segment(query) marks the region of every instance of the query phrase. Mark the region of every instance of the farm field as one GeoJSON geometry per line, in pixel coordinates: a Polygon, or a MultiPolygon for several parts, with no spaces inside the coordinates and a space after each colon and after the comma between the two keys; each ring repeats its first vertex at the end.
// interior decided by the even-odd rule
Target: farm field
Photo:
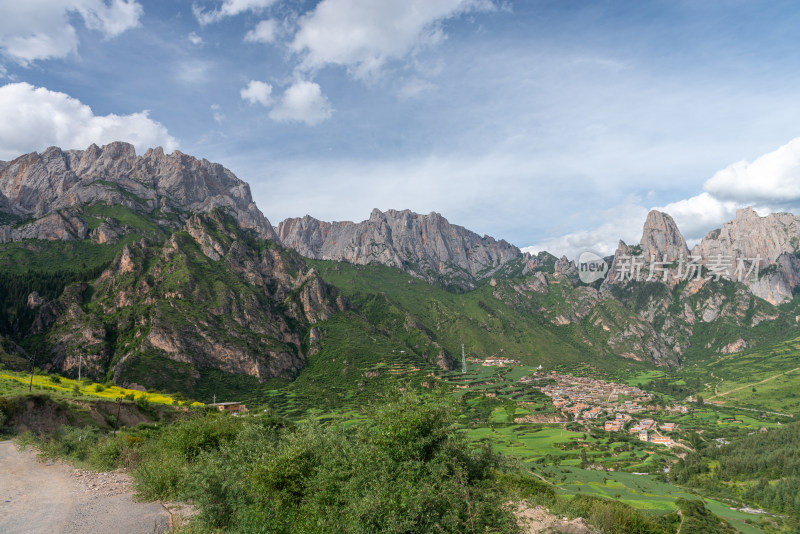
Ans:
{"type": "MultiPolygon", "coordinates": [[[[114,400],[124,397],[134,400],[143,399],[148,402],[171,405],[175,404],[197,406],[201,406],[203,403],[186,401],[181,398],[155,392],[146,392],[114,386],[107,386],[84,379],[80,384],[77,380],[51,375],[34,374],[32,385],[32,392],[47,392],[57,397],[64,397],[93,399],[114,400]]],[[[4,370],[0,372],[0,395],[7,396],[28,393],[31,378],[30,374],[21,373],[4,370]]]]}
{"type": "MultiPolygon", "coordinates": [[[[637,475],[632,473],[585,470],[568,466],[549,466],[541,468],[538,472],[556,485],[566,495],[586,494],[619,500],[636,508],[658,514],[669,513],[675,509],[675,501],[680,498],[689,499],[697,499],[702,497],[679,487],[659,480],[651,475],[637,475]]],[[[757,515],[744,513],[734,509],[718,500],[703,498],[706,507],[717,515],[729,521],[743,534],[756,534],[764,531],[756,526],[760,521],[757,515]]]]}

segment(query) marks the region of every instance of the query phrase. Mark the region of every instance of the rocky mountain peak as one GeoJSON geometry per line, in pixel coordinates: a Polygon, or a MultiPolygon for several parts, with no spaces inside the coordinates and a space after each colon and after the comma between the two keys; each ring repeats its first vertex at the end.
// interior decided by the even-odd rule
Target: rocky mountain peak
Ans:
{"type": "Polygon", "coordinates": [[[651,210],[646,218],[640,243],[642,254],[647,260],[655,256],[660,261],[665,258],[669,261],[688,256],[689,252],[686,242],[673,218],[668,214],[655,210],[651,210]]]}
{"type": "Polygon", "coordinates": [[[486,236],[482,237],[460,226],[451,224],[437,212],[423,215],[407,210],[388,210],[384,212],[374,208],[368,220],[360,222],[325,222],[309,217],[287,219],[278,225],[278,237],[284,245],[295,249],[302,255],[310,258],[343,261],[358,264],[376,263],[400,268],[419,278],[460,289],[473,288],[478,280],[489,277],[508,262],[521,256],[521,251],[509,243],[486,236]]]}
{"type": "Polygon", "coordinates": [[[800,217],[789,213],[773,213],[761,218],[751,207],[737,210],[736,218],[723,224],[722,228],[709,232],[693,250],[694,254],[708,259],[719,255],[737,258],[760,258],[769,264],[774,263],[783,252],[794,253],[800,248],[800,217]]]}
{"type": "Polygon", "coordinates": [[[208,212],[215,208],[227,209],[242,228],[255,230],[262,238],[276,239],[275,230],[253,202],[249,186],[221,165],[189,156],[177,151],[166,155],[162,148],[150,149],[142,156],[137,156],[133,144],[115,142],[99,147],[93,144],[85,150],[64,150],[53,146],[40,153],[31,153],[19,157],[0,168],[0,210],[19,220],[35,219],[20,228],[0,225],[0,242],[31,237],[51,239],[84,239],[85,231],[75,232],[75,223],[68,228],[60,224],[59,220],[81,219],[80,211],[84,206],[92,204],[121,205],[140,213],[164,212],[180,215],[195,212],[208,212]]]}

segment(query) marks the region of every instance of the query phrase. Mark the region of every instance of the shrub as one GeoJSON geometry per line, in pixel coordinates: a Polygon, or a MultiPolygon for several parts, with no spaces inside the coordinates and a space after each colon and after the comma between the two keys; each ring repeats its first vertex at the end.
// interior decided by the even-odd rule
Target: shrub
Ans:
{"type": "Polygon", "coordinates": [[[150,410],[150,404],[147,399],[146,395],[140,395],[135,398],[135,403],[138,409],[142,411],[150,410]]]}
{"type": "Polygon", "coordinates": [[[153,440],[145,444],[141,455],[145,459],[135,471],[137,487],[140,493],[148,498],[166,500],[185,496],[187,478],[191,468],[203,451],[216,451],[225,443],[233,440],[241,426],[238,419],[230,417],[208,416],[183,420],[171,426],[153,440]]]}
{"type": "MultiPolygon", "coordinates": [[[[516,531],[516,523],[504,504],[509,498],[496,479],[499,458],[486,449],[473,452],[463,436],[455,430],[453,405],[438,399],[406,394],[372,411],[367,422],[351,430],[311,423],[294,426],[275,417],[241,419],[211,416],[182,421],[151,444],[145,444],[141,454],[146,459],[136,471],[137,487],[149,498],[167,498],[179,495],[195,500],[200,508],[200,520],[207,528],[233,532],[453,532],[516,531]]],[[[528,492],[538,491],[537,483],[531,483],[528,492]]]]}
{"type": "Polygon", "coordinates": [[[122,466],[123,453],[126,448],[126,444],[122,437],[106,437],[99,440],[91,450],[88,456],[88,462],[94,469],[106,471],[115,469],[122,466]]]}

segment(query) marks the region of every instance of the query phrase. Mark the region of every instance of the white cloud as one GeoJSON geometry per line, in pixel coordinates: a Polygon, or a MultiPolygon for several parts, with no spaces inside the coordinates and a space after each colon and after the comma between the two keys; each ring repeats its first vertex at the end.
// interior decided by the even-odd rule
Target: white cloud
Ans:
{"type": "Polygon", "coordinates": [[[248,11],[258,12],[263,10],[275,3],[275,0],[224,0],[219,8],[207,11],[197,4],[193,4],[192,9],[195,16],[201,25],[205,25],[217,22],[227,17],[235,16],[248,11]]]}
{"type": "Polygon", "coordinates": [[[88,28],[102,32],[108,38],[114,37],[131,28],[139,26],[139,20],[143,12],[142,6],[134,0],[112,0],[108,6],[103,0],[84,0],[77,3],[76,8],[83,18],[85,24],[88,28]]]}
{"type": "Polygon", "coordinates": [[[739,202],[784,204],[797,203],[800,199],[800,136],[774,151],[765,154],[757,158],[751,163],[739,161],[715,173],[704,185],[704,189],[718,198],[739,202]]]}
{"type": "Polygon", "coordinates": [[[276,40],[278,27],[276,21],[272,19],[261,20],[252,30],[247,32],[244,38],[244,42],[261,43],[272,43],[276,40]]]}
{"type": "Polygon", "coordinates": [[[196,32],[192,32],[188,35],[188,39],[193,45],[198,46],[202,45],[204,42],[202,38],[196,32]]]}
{"type": "Polygon", "coordinates": [[[494,5],[487,0],[384,0],[377,2],[370,0],[322,0],[313,11],[300,18],[298,30],[289,48],[304,55],[301,68],[311,70],[320,68],[327,64],[335,64],[347,67],[354,76],[361,79],[375,76],[388,61],[402,59],[420,47],[441,41],[444,37],[441,22],[470,11],[491,9],[494,5]]]}
{"type": "Polygon", "coordinates": [[[417,98],[424,93],[429,92],[437,87],[433,84],[420,78],[414,77],[403,85],[398,92],[398,96],[403,99],[417,98]]]}
{"type": "Polygon", "coordinates": [[[270,106],[273,102],[271,95],[272,89],[271,85],[263,81],[251,80],[246,87],[240,90],[240,95],[242,99],[247,101],[251,104],[255,104],[258,103],[264,106],[270,106]]]}
{"type": "Polygon", "coordinates": [[[0,115],[3,119],[0,123],[0,159],[10,159],[32,151],[37,151],[53,145],[68,149],[83,149],[93,143],[100,145],[116,141],[126,141],[135,145],[140,152],[150,147],[161,146],[170,151],[178,147],[178,141],[171,136],[163,125],[149,118],[147,110],[125,116],[112,114],[101,116],[94,115],[90,107],[64,93],[51,91],[42,87],[36,88],[26,83],[13,83],[0,87],[0,115]]]}
{"type": "Polygon", "coordinates": [[[0,50],[2,54],[23,65],[27,65],[37,60],[65,57],[72,53],[77,52],[79,41],[75,27],[71,24],[70,17],[75,13],[79,14],[87,28],[101,32],[107,38],[112,38],[129,29],[139,26],[143,10],[142,6],[134,0],[112,0],[108,3],[104,0],[29,0],[22,2],[11,0],[0,0],[0,50]]]}
{"type": "Polygon", "coordinates": [[[212,114],[213,118],[216,122],[221,124],[225,120],[226,116],[221,110],[221,106],[217,104],[212,104],[210,107],[212,114]]]}
{"type": "Polygon", "coordinates": [[[539,243],[523,248],[524,252],[535,254],[541,251],[546,251],[559,257],[565,255],[571,259],[576,259],[583,251],[590,251],[603,256],[611,255],[617,247],[620,239],[629,244],[638,242],[641,236],[642,225],[646,217],[648,210],[640,205],[641,199],[635,196],[628,196],[623,203],[609,210],[602,210],[590,218],[599,222],[594,228],[573,232],[560,237],[545,240],[539,243]]]}
{"type": "Polygon", "coordinates": [[[307,81],[298,81],[289,87],[284,93],[280,100],[271,111],[269,117],[278,122],[303,122],[309,125],[315,125],[329,118],[333,114],[329,101],[322,93],[319,84],[307,81]]]}
{"type": "Polygon", "coordinates": [[[705,191],[693,197],[668,204],[654,209],[670,214],[673,218],[687,241],[696,241],[711,229],[719,227],[723,223],[735,217],[737,209],[743,207],[742,203],[721,200],[705,191]]]}

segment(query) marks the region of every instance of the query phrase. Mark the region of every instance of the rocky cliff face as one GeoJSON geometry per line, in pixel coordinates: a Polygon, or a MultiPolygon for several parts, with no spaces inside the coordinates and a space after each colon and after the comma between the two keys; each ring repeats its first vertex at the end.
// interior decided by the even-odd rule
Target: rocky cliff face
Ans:
{"type": "Polygon", "coordinates": [[[735,219],[726,223],[720,228],[709,233],[692,251],[694,255],[702,257],[702,261],[706,266],[710,262],[723,260],[733,262],[728,271],[737,278],[741,278],[753,294],[773,304],[785,303],[792,298],[796,289],[800,284],[800,263],[794,255],[800,248],[800,217],[787,213],[774,213],[762,218],[751,208],[738,210],[735,219]],[[762,270],[760,274],[746,276],[755,261],[762,270]],[[744,260],[744,264],[740,265],[738,260],[744,260]],[[741,269],[743,273],[738,273],[736,269],[741,269]]]}
{"type": "Polygon", "coordinates": [[[275,239],[274,229],[253,202],[248,185],[219,164],[197,159],[176,151],[168,155],[160,148],[150,149],[142,156],[137,156],[131,144],[116,142],[102,147],[93,145],[86,149],[64,151],[54,146],[42,152],[24,155],[0,167],[0,242],[14,241],[28,238],[69,240],[84,239],[88,232],[87,219],[81,211],[84,206],[99,203],[124,206],[136,212],[153,215],[165,224],[172,222],[189,212],[208,212],[215,208],[224,208],[232,214],[241,227],[255,230],[262,238],[275,239]]]}
{"type": "Polygon", "coordinates": [[[726,223],[719,229],[713,231],[704,237],[700,243],[693,248],[693,254],[707,258],[713,258],[719,255],[731,257],[754,258],[759,257],[768,264],[773,264],[784,252],[795,253],[800,247],[800,217],[787,213],[774,213],[762,218],[751,208],[739,209],[735,219],[726,223]]]}
{"type": "Polygon", "coordinates": [[[375,209],[368,220],[359,223],[349,222],[323,222],[309,216],[282,221],[278,227],[278,237],[283,244],[296,250],[303,256],[315,259],[335,260],[358,264],[376,263],[399,268],[423,280],[458,289],[474,288],[478,280],[489,277],[509,262],[522,256],[520,250],[507,242],[486,236],[481,237],[465,228],[451,224],[438,213],[420,215],[407,210],[382,212],[375,209]]]}
{"type": "Polygon", "coordinates": [[[345,308],[345,304],[297,254],[239,231],[230,215],[215,209],[208,214],[194,215],[161,246],[154,248],[143,242],[124,247],[109,267],[94,282],[72,285],[57,301],[43,303],[33,298],[40,311],[34,328],[48,340],[50,365],[63,372],[74,373],[81,356],[86,374],[112,374],[117,383],[135,383],[162,388],[179,380],[190,385],[206,370],[214,369],[236,374],[248,374],[261,380],[273,377],[293,378],[308,358],[304,348],[310,326],[345,308]],[[174,376],[158,378],[165,371],[174,376]]]}

